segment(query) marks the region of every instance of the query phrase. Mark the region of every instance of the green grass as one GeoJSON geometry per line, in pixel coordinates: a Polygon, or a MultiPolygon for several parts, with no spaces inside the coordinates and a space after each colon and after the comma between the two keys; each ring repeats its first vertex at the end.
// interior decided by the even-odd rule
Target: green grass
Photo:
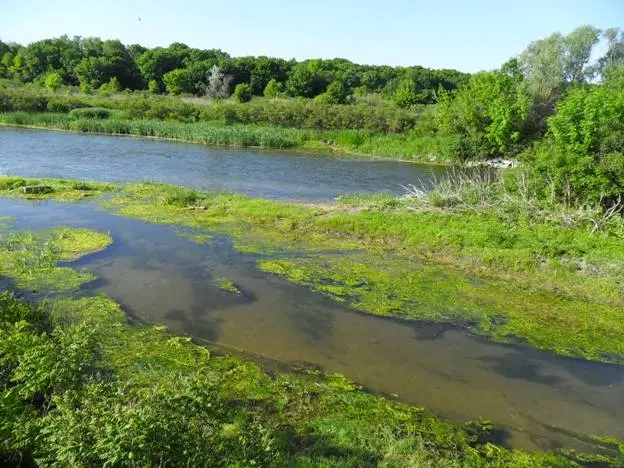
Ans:
{"type": "MultiPolygon", "coordinates": [[[[495,428],[486,421],[458,424],[437,418],[426,410],[387,400],[363,391],[343,376],[310,371],[266,373],[259,365],[233,355],[215,355],[186,338],[170,336],[163,327],[130,326],[121,308],[106,296],[72,298],[68,289],[64,295],[49,296],[47,312],[4,292],[0,294],[0,391],[1,401],[0,458],[6,465],[25,460],[40,464],[89,465],[111,464],[152,466],[166,461],[170,464],[259,466],[469,466],[574,466],[577,460],[600,460],[613,467],[622,461],[612,447],[621,441],[595,441],[601,455],[578,454],[570,452],[531,453],[506,449],[496,444],[495,428]]],[[[64,237],[57,242],[58,258],[75,258],[101,245],[106,235],[82,230],[63,230],[64,237]]],[[[31,274],[39,284],[60,278],[48,261],[32,265],[31,274]]],[[[26,248],[14,250],[11,239],[1,239],[0,259],[5,260],[11,251],[28,259],[33,242],[22,243],[26,248]]],[[[22,231],[14,236],[44,240],[46,235],[22,231]]],[[[2,273],[17,280],[23,272],[13,266],[2,273]]]]}
{"type": "Polygon", "coordinates": [[[215,121],[189,123],[161,120],[151,120],[131,119],[113,116],[108,118],[94,117],[87,113],[88,109],[77,109],[71,114],[11,112],[7,113],[0,113],[0,124],[17,126],[54,129],[98,134],[129,135],[178,140],[214,146],[273,148],[337,152],[356,155],[388,157],[413,161],[422,161],[443,160],[439,158],[442,141],[434,137],[423,137],[413,133],[399,134],[377,134],[373,132],[360,130],[341,130],[325,131],[238,124],[228,125],[215,121]]]}

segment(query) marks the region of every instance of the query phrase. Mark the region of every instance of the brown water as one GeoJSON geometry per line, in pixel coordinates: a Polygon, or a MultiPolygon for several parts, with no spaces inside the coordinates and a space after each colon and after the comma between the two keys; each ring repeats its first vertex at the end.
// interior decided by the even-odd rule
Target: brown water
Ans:
{"type": "Polygon", "coordinates": [[[255,257],[235,251],[226,237],[217,236],[205,244],[199,244],[178,235],[173,228],[148,224],[97,211],[93,205],[45,203],[35,205],[21,201],[0,200],[0,214],[18,217],[17,228],[36,228],[60,225],[88,227],[110,232],[115,241],[110,248],[74,263],[75,267],[89,270],[101,278],[83,292],[101,291],[120,302],[128,312],[145,322],[166,324],[170,330],[238,349],[279,362],[311,366],[342,373],[373,391],[394,395],[400,400],[428,408],[440,415],[462,421],[484,416],[505,428],[510,446],[530,449],[545,449],[559,446],[583,448],[583,442],[572,433],[586,433],[624,437],[624,367],[569,359],[521,346],[499,344],[471,336],[465,332],[432,324],[386,319],[356,312],[308,290],[256,270],[255,257]],[[241,295],[221,291],[213,285],[214,277],[228,277],[242,290],[241,295]]]}

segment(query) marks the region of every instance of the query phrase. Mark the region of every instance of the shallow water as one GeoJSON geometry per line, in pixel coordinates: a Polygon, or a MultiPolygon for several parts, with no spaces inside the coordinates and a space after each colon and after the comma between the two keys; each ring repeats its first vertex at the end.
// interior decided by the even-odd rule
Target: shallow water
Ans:
{"type": "Polygon", "coordinates": [[[201,145],[132,137],[101,136],[64,132],[4,128],[0,128],[0,174],[11,174],[27,177],[64,178],[118,182],[152,180],[208,190],[228,190],[265,198],[316,201],[330,200],[344,193],[403,192],[401,185],[411,184],[428,186],[445,172],[444,167],[401,162],[345,158],[320,154],[306,154],[273,150],[238,149],[209,147],[201,145]]]}
{"type": "Polygon", "coordinates": [[[429,408],[439,415],[463,421],[484,416],[505,428],[509,446],[531,449],[545,449],[559,446],[583,448],[583,444],[570,433],[586,433],[624,437],[624,367],[569,359],[521,346],[498,344],[438,325],[386,319],[353,311],[320,295],[257,270],[254,256],[236,252],[226,237],[217,235],[205,244],[198,244],[177,234],[174,228],[149,224],[98,211],[93,203],[65,204],[0,199],[0,215],[16,216],[18,229],[38,228],[62,225],[86,227],[110,232],[114,239],[112,247],[71,264],[95,273],[99,278],[84,293],[101,291],[120,302],[129,313],[145,322],[165,324],[175,333],[182,333],[284,363],[304,365],[342,373],[373,391],[395,395],[402,401],[429,408]],[[240,295],[221,291],[212,285],[215,277],[228,277],[242,290],[240,295]]]}

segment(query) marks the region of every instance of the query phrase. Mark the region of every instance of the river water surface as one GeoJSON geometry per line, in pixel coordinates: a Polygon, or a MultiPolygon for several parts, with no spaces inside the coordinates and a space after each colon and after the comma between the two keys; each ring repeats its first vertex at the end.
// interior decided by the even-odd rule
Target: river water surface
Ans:
{"type": "Polygon", "coordinates": [[[573,433],[586,433],[624,437],[624,367],[560,357],[526,347],[499,344],[471,336],[465,332],[435,325],[387,319],[359,313],[309,290],[256,270],[256,256],[237,252],[225,236],[216,235],[204,244],[199,244],[179,235],[173,227],[153,225],[100,211],[94,202],[68,204],[0,199],[0,214],[16,217],[16,229],[37,229],[62,225],[84,227],[110,232],[115,242],[104,251],[86,257],[70,265],[93,272],[100,278],[81,293],[90,294],[100,291],[117,300],[128,312],[142,321],[167,325],[171,331],[244,351],[282,363],[309,366],[342,373],[370,389],[431,410],[440,415],[462,421],[483,417],[503,426],[509,446],[531,449],[547,449],[560,446],[584,449],[583,441],[573,433]],[[236,294],[220,291],[213,285],[215,277],[227,277],[243,292],[236,294]]]}
{"type": "Polygon", "coordinates": [[[444,167],[385,160],[370,160],[319,154],[307,154],[274,150],[217,148],[194,144],[133,137],[101,136],[64,132],[6,128],[0,127],[0,173],[30,177],[42,177],[119,182],[150,180],[214,191],[221,190],[235,191],[258,197],[307,201],[326,201],[346,193],[367,193],[385,191],[400,193],[404,191],[402,185],[428,186],[445,172],[444,167]]]}

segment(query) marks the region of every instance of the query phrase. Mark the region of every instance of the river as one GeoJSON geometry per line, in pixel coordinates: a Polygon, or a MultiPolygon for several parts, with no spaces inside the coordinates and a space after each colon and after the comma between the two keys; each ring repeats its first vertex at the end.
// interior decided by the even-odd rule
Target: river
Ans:
{"type": "Polygon", "coordinates": [[[225,190],[238,192],[257,197],[305,201],[327,201],[346,193],[368,193],[386,191],[399,194],[405,191],[402,187],[411,184],[428,187],[445,173],[445,167],[396,161],[365,159],[322,154],[309,154],[276,150],[218,148],[194,144],[134,137],[87,135],[78,133],[6,128],[0,128],[0,173],[28,177],[63,178],[117,182],[149,180],[213,191],[225,190]]]}

